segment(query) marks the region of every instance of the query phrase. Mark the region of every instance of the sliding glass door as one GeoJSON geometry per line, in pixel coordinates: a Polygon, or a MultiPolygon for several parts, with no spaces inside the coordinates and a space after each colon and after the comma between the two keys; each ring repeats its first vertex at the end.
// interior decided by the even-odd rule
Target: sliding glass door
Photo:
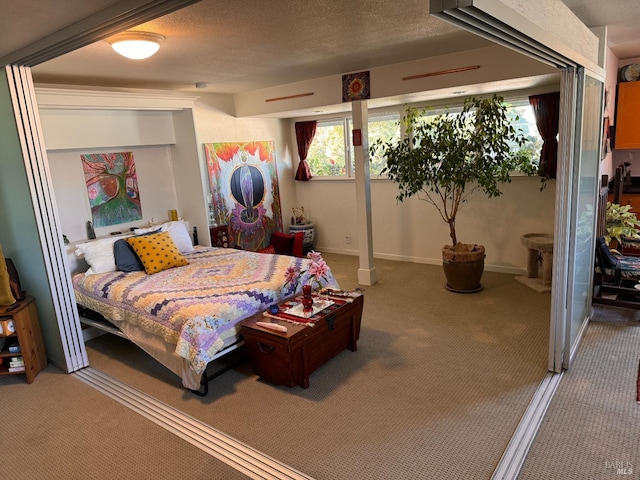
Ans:
{"type": "Polygon", "coordinates": [[[599,179],[600,149],[601,151],[603,82],[585,73],[581,68],[578,72],[576,102],[577,110],[574,139],[574,158],[571,175],[571,201],[569,231],[569,253],[567,301],[567,313],[562,351],[562,368],[569,368],[574,353],[591,314],[595,235],[595,209],[599,179]]]}

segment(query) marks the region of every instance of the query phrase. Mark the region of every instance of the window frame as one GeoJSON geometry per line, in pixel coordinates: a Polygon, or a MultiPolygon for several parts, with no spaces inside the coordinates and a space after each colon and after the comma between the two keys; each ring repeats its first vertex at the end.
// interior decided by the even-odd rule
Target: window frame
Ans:
{"type": "MultiPolygon", "coordinates": [[[[314,118],[318,125],[342,123],[344,133],[343,138],[343,143],[345,155],[345,175],[313,175],[311,180],[326,181],[336,181],[355,180],[353,153],[353,148],[351,144],[352,132],[352,120],[351,111],[338,114],[319,116],[314,118]]],[[[455,98],[456,102],[452,104],[451,99],[441,100],[437,102],[425,102],[410,104],[404,104],[369,110],[368,122],[377,117],[397,116],[399,122],[404,118],[407,108],[427,108],[433,110],[429,114],[438,115],[446,112],[455,113],[462,110],[464,98],[455,98]]],[[[509,97],[503,94],[505,103],[510,107],[530,106],[528,96],[517,96],[509,97]]],[[[387,180],[385,173],[378,175],[371,175],[371,180],[387,180]]],[[[405,130],[400,125],[400,138],[406,138],[405,130]]],[[[534,133],[539,137],[539,133],[533,118],[534,133]]],[[[514,176],[525,175],[518,172],[513,172],[514,176]]],[[[534,160],[539,163],[539,157],[534,160]]],[[[293,121],[304,120],[300,118],[293,121]]],[[[306,120],[312,119],[307,116],[306,120]]]]}

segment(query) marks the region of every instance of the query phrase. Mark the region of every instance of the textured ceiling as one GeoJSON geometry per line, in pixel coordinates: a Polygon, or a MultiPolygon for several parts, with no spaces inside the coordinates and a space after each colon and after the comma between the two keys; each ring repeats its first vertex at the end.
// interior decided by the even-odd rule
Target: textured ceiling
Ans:
{"type": "MultiPolygon", "coordinates": [[[[32,68],[34,79],[37,83],[195,91],[196,82],[208,83],[207,92],[233,93],[290,83],[301,80],[355,71],[482,46],[487,42],[429,16],[427,0],[317,0],[313,2],[294,0],[230,2],[226,0],[203,0],[198,3],[135,28],[160,33],[166,37],[157,55],[144,61],[127,60],[114,53],[106,41],[100,41],[32,68]]],[[[124,1],[102,0],[19,0],[0,0],[2,14],[0,18],[0,56],[16,50],[104,8],[124,1]]],[[[588,27],[609,25],[610,44],[621,59],[640,56],[640,29],[632,27],[640,23],[640,0],[563,0],[588,27]]]]}
{"type": "Polygon", "coordinates": [[[619,59],[635,58],[640,56],[640,0],[564,0],[563,1],[583,23],[589,27],[595,27],[608,26],[608,45],[619,59]]]}
{"type": "Polygon", "coordinates": [[[106,41],[101,41],[33,68],[34,80],[46,83],[75,83],[78,73],[82,74],[84,83],[123,87],[138,87],[189,91],[194,89],[197,82],[209,83],[209,92],[234,93],[279,85],[307,79],[360,70],[451,52],[488,43],[430,16],[425,0],[403,0],[399,2],[384,0],[324,0],[311,3],[295,0],[282,0],[271,2],[245,0],[241,3],[218,0],[204,0],[196,4],[142,25],[135,29],[159,33],[166,37],[159,54],[145,61],[135,62],[115,55],[106,41]]]}

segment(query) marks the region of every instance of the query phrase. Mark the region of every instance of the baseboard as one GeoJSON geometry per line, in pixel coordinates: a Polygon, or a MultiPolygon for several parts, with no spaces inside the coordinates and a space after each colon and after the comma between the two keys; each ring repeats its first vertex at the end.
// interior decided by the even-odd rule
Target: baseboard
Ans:
{"type": "MultiPolygon", "coordinates": [[[[440,258],[436,259],[430,258],[392,254],[378,253],[374,252],[374,258],[382,259],[386,260],[399,261],[432,265],[442,265],[442,259],[440,258]]],[[[485,271],[515,275],[527,275],[526,268],[497,265],[485,264],[485,271]]],[[[359,251],[350,249],[339,249],[327,247],[317,246],[316,245],[315,250],[322,252],[346,255],[357,256],[359,255],[359,251]]]]}

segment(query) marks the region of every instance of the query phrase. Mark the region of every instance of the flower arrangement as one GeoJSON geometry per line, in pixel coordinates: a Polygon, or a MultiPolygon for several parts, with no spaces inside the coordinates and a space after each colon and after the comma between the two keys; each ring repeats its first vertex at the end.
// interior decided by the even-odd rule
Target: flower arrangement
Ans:
{"type": "Polygon", "coordinates": [[[288,267],[285,273],[285,283],[283,287],[288,287],[287,293],[290,294],[296,291],[299,283],[313,287],[316,283],[320,288],[323,281],[328,282],[326,276],[329,271],[329,267],[323,259],[321,253],[312,251],[307,254],[307,258],[311,260],[311,262],[306,270],[300,270],[300,267],[293,265],[288,267]]]}

